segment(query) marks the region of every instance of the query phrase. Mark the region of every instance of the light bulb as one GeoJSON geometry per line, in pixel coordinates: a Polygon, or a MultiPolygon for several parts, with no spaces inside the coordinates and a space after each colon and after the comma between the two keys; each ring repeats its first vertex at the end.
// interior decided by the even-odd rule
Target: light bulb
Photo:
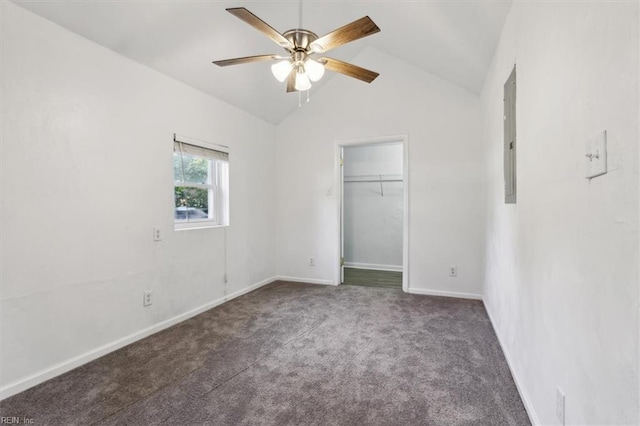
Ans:
{"type": "Polygon", "coordinates": [[[312,59],[308,59],[304,64],[305,70],[308,75],[309,79],[314,82],[319,81],[323,77],[325,70],[324,66],[318,62],[312,59]]]}
{"type": "Polygon", "coordinates": [[[278,81],[283,82],[288,76],[292,70],[292,66],[290,61],[286,60],[277,63],[271,66],[272,73],[278,81]]]}
{"type": "Polygon", "coordinates": [[[311,87],[311,83],[308,76],[307,75],[304,71],[302,72],[299,71],[296,73],[295,88],[298,91],[302,91],[309,90],[311,87]]]}

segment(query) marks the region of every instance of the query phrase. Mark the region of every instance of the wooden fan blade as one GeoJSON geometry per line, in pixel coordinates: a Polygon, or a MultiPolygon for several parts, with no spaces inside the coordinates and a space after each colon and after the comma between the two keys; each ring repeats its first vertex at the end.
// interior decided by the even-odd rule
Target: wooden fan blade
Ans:
{"type": "Polygon", "coordinates": [[[271,54],[269,55],[260,55],[244,57],[222,60],[217,61],[213,61],[213,63],[221,67],[232,65],[242,64],[249,63],[267,61],[282,59],[283,58],[277,55],[271,54]]]}
{"type": "Polygon", "coordinates": [[[280,46],[287,49],[292,49],[294,48],[293,44],[277,31],[265,22],[249,11],[246,8],[240,7],[238,8],[226,8],[227,11],[264,34],[280,46]]]}
{"type": "Polygon", "coordinates": [[[296,91],[295,87],[295,83],[297,70],[294,67],[290,73],[287,79],[287,87],[286,89],[287,93],[294,92],[296,91]]]}
{"type": "Polygon", "coordinates": [[[336,72],[361,80],[365,82],[370,83],[380,74],[339,60],[328,58],[322,58],[317,60],[324,65],[326,69],[336,72]]]}
{"type": "Polygon", "coordinates": [[[380,31],[380,28],[367,16],[366,16],[331,32],[321,37],[311,43],[310,47],[313,52],[325,52],[352,41],[371,35],[380,31]]]}

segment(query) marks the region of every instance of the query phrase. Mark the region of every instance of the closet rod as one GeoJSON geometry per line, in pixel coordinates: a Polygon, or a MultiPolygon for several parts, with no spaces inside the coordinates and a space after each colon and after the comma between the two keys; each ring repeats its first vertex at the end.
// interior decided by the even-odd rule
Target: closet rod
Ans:
{"type": "Polygon", "coordinates": [[[344,176],[344,182],[365,182],[374,183],[397,182],[403,182],[403,176],[400,174],[379,174],[375,175],[348,175],[344,176]]]}
{"type": "Polygon", "coordinates": [[[389,179],[361,180],[346,180],[345,178],[344,183],[354,183],[363,182],[376,183],[383,182],[381,183],[390,182],[403,182],[403,179],[389,179]]]}
{"type": "Polygon", "coordinates": [[[398,175],[385,175],[380,174],[376,179],[375,176],[377,175],[371,175],[349,176],[344,176],[343,181],[345,183],[354,183],[358,182],[373,183],[380,183],[380,195],[384,197],[383,183],[392,182],[403,182],[403,178],[382,178],[382,176],[400,176],[398,175]]]}

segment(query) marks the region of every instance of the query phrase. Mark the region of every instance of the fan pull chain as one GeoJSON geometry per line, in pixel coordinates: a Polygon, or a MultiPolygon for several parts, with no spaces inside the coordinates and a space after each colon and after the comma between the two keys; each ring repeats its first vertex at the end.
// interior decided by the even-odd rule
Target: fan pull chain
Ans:
{"type": "Polygon", "coordinates": [[[307,90],[306,93],[307,93],[307,97],[306,102],[309,103],[310,101],[310,90],[307,90]]]}
{"type": "Polygon", "coordinates": [[[298,91],[299,99],[297,100],[299,100],[298,104],[298,108],[301,108],[302,107],[301,96],[301,91],[298,91]]]}

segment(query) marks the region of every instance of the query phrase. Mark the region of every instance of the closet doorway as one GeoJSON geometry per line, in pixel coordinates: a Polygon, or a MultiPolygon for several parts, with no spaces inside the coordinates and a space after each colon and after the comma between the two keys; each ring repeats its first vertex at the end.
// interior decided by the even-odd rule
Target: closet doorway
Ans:
{"type": "Polygon", "coordinates": [[[408,292],[408,240],[408,223],[407,140],[405,136],[367,140],[361,140],[338,143],[340,196],[340,241],[339,280],[340,284],[403,289],[408,292]]]}

